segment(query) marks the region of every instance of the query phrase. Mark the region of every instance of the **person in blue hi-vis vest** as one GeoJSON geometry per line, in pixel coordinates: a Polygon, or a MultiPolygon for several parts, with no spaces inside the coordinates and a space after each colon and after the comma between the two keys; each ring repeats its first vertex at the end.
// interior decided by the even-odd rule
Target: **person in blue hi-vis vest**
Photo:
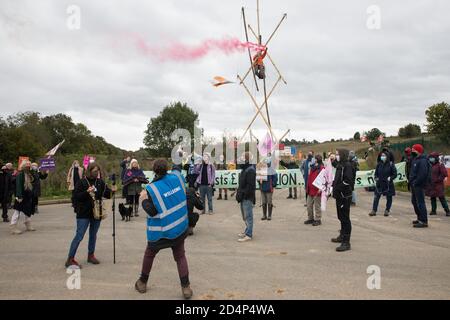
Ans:
{"type": "Polygon", "coordinates": [[[147,236],[148,244],[144,255],[142,269],[140,277],[135,284],[135,289],[141,293],[145,293],[147,289],[147,284],[154,259],[160,250],[168,248],[172,249],[174,258],[177,264],[183,295],[185,299],[189,299],[193,293],[190,287],[188,265],[185,253],[184,244],[185,239],[188,233],[188,214],[184,179],[179,172],[175,170],[171,173],[168,173],[168,162],[164,159],[157,159],[153,165],[153,170],[155,177],[151,183],[141,192],[142,207],[148,215],[147,220],[147,236]]]}

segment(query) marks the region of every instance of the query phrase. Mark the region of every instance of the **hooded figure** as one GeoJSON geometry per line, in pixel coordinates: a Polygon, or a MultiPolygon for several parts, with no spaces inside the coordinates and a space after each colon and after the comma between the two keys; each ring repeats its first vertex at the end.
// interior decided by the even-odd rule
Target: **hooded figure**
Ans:
{"type": "Polygon", "coordinates": [[[335,249],[339,252],[349,250],[351,249],[350,240],[352,228],[350,217],[350,209],[352,193],[354,189],[355,179],[354,169],[349,159],[349,151],[345,149],[338,149],[336,153],[336,159],[333,165],[336,169],[335,178],[333,182],[333,197],[336,199],[337,215],[341,225],[340,235],[336,238],[332,238],[332,242],[341,243],[341,246],[335,249]]]}
{"type": "Polygon", "coordinates": [[[437,198],[439,198],[441,204],[445,211],[447,216],[450,216],[450,212],[447,201],[445,197],[445,189],[444,182],[448,175],[447,170],[442,162],[440,164],[439,157],[439,153],[435,152],[429,154],[428,160],[431,164],[431,179],[430,183],[426,186],[425,192],[426,196],[431,198],[432,211],[431,209],[430,215],[436,215],[437,203],[437,198]]]}

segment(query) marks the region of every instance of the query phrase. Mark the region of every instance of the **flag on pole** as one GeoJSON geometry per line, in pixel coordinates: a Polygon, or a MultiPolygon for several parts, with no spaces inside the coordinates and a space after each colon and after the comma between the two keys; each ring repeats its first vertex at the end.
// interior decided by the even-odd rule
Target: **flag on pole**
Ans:
{"type": "Polygon", "coordinates": [[[46,153],[46,156],[54,156],[57,151],[65,141],[65,138],[63,141],[56,145],[56,146],[46,153]]]}
{"type": "Polygon", "coordinates": [[[261,154],[261,155],[265,156],[272,152],[273,151],[274,143],[271,136],[267,133],[265,138],[263,142],[258,144],[258,149],[261,154]]]}

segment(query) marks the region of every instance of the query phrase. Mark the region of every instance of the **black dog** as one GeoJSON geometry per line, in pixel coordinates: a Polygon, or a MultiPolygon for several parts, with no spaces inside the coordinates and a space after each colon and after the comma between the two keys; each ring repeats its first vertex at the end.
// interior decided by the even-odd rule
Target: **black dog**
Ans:
{"type": "Polygon", "coordinates": [[[120,203],[119,206],[119,210],[120,214],[122,217],[122,221],[130,221],[132,212],[132,207],[124,207],[126,206],[122,203],[120,203]]]}

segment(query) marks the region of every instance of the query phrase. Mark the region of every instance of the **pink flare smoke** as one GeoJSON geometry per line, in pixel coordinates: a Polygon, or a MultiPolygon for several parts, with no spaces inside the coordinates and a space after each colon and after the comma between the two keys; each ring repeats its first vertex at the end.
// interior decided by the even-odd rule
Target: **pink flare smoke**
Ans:
{"type": "Polygon", "coordinates": [[[202,44],[195,46],[190,46],[180,43],[174,43],[169,46],[164,48],[160,47],[153,47],[147,44],[143,39],[138,37],[136,40],[136,46],[143,54],[157,58],[162,61],[172,60],[173,61],[193,61],[204,57],[212,51],[217,50],[228,55],[237,52],[242,52],[248,48],[254,52],[265,50],[265,47],[261,45],[249,42],[242,42],[235,38],[219,40],[205,40],[202,44]]]}

